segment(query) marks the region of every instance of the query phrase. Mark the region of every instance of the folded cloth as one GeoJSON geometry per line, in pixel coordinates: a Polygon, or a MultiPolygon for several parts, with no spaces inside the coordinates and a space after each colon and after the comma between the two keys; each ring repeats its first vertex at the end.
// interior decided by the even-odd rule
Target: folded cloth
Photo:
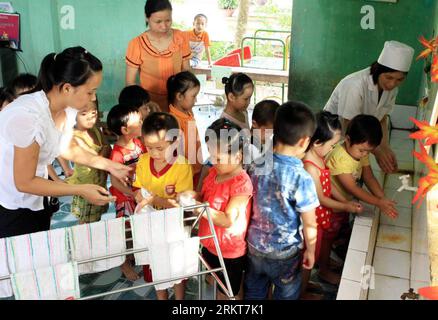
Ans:
{"type": "Polygon", "coordinates": [[[183,278],[186,276],[197,273],[199,264],[198,256],[200,241],[199,237],[181,240],[166,244],[152,244],[150,251],[152,275],[154,281],[163,281],[167,279],[182,278],[179,280],[160,284],[155,286],[156,290],[164,290],[170,288],[174,285],[182,282],[183,278]]]}
{"type": "MultiPolygon", "coordinates": [[[[125,218],[120,218],[89,224],[80,225],[70,228],[70,245],[72,252],[72,259],[77,262],[126,252],[125,218]]],[[[79,274],[85,274],[105,271],[120,266],[125,260],[125,256],[108,259],[104,259],[94,262],[79,265],[79,274]]]]}
{"type": "Polygon", "coordinates": [[[185,239],[186,237],[183,220],[184,218],[184,212],[182,208],[175,208],[169,209],[164,210],[165,224],[165,231],[166,239],[167,243],[169,243],[185,239]]]}
{"type": "Polygon", "coordinates": [[[11,273],[20,273],[32,270],[66,263],[70,261],[67,232],[65,228],[47,231],[8,238],[6,240],[7,247],[9,268],[11,273]]]}
{"type": "Polygon", "coordinates": [[[38,269],[21,273],[12,274],[11,278],[13,291],[16,300],[68,300],[80,298],[80,293],[78,269],[77,263],[69,263],[65,264],[62,264],[51,267],[38,269]]]}
{"type": "MultiPolygon", "coordinates": [[[[0,278],[3,277],[10,276],[10,273],[8,265],[7,256],[6,239],[0,239],[0,278]]],[[[0,298],[4,298],[11,297],[13,294],[11,285],[11,281],[8,279],[9,280],[4,280],[0,281],[0,298]]]]}
{"type": "MultiPolygon", "coordinates": [[[[130,217],[131,221],[131,226],[133,242],[133,250],[149,249],[150,243],[150,214],[137,214],[130,217]]],[[[149,251],[146,251],[134,254],[135,261],[136,265],[146,265],[150,264],[150,258],[149,251]]]]}
{"type": "MultiPolygon", "coordinates": [[[[176,208],[159,211],[155,211],[131,216],[131,220],[133,243],[134,250],[146,249],[150,249],[152,244],[166,244],[187,238],[187,235],[184,228],[183,221],[184,214],[182,208],[176,208]]],[[[135,254],[136,265],[146,265],[150,264],[150,253],[147,251],[135,254]]]]}

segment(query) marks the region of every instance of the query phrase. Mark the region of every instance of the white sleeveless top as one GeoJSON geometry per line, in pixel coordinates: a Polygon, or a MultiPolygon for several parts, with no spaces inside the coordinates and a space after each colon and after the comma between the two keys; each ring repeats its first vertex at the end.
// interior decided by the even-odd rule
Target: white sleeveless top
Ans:
{"type": "Polygon", "coordinates": [[[51,115],[49,107],[49,102],[45,93],[41,91],[32,94],[24,95],[20,97],[10,104],[0,113],[0,170],[1,174],[0,183],[0,205],[9,210],[24,209],[29,209],[33,211],[38,211],[43,209],[43,197],[19,192],[15,185],[13,173],[14,155],[14,147],[26,148],[35,142],[40,146],[40,150],[38,162],[35,175],[44,178],[48,178],[47,166],[51,164],[68,146],[70,141],[73,128],[76,122],[77,110],[70,108],[66,109],[67,118],[63,132],[57,129],[51,115]]]}

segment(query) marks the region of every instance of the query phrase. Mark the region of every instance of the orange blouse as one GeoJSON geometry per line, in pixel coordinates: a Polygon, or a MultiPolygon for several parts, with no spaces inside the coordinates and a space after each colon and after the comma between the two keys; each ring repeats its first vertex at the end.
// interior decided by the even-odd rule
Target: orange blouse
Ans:
{"type": "Polygon", "coordinates": [[[151,43],[146,32],[130,41],[126,55],[126,65],[140,69],[140,83],[142,87],[150,93],[152,100],[158,103],[163,110],[168,110],[167,95],[167,90],[166,85],[169,77],[182,71],[182,67],[183,61],[190,60],[191,56],[191,52],[189,44],[183,32],[179,30],[173,29],[173,40],[166,51],[158,51],[151,43]]]}
{"type": "Polygon", "coordinates": [[[193,113],[187,114],[182,112],[177,109],[172,105],[169,105],[170,112],[177,120],[180,127],[184,134],[184,144],[185,158],[187,158],[192,166],[193,175],[200,172],[202,168],[202,163],[198,159],[198,153],[200,153],[201,148],[201,144],[195,118],[193,113]]]}

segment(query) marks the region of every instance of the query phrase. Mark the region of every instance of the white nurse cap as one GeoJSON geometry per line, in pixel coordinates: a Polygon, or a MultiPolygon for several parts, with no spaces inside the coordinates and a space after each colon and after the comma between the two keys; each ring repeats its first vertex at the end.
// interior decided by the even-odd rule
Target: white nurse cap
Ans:
{"type": "Polygon", "coordinates": [[[377,62],[382,65],[398,71],[405,72],[409,72],[413,59],[415,52],[413,48],[405,44],[395,41],[387,41],[377,62]]]}

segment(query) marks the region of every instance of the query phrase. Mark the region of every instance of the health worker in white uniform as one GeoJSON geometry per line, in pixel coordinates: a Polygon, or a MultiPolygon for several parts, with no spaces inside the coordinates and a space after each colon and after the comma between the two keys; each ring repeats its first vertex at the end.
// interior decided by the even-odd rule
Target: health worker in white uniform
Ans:
{"type": "Polygon", "coordinates": [[[406,78],[411,66],[414,54],[414,48],[396,41],[387,41],[381,54],[378,60],[369,67],[365,69],[349,75],[342,80],[335,89],[323,110],[339,115],[342,119],[344,131],[347,127],[349,122],[356,116],[361,114],[372,115],[379,119],[382,125],[384,136],[381,145],[373,152],[379,165],[385,173],[395,173],[398,169],[396,156],[389,146],[388,120],[388,116],[394,108],[398,92],[398,88],[406,78]]]}

